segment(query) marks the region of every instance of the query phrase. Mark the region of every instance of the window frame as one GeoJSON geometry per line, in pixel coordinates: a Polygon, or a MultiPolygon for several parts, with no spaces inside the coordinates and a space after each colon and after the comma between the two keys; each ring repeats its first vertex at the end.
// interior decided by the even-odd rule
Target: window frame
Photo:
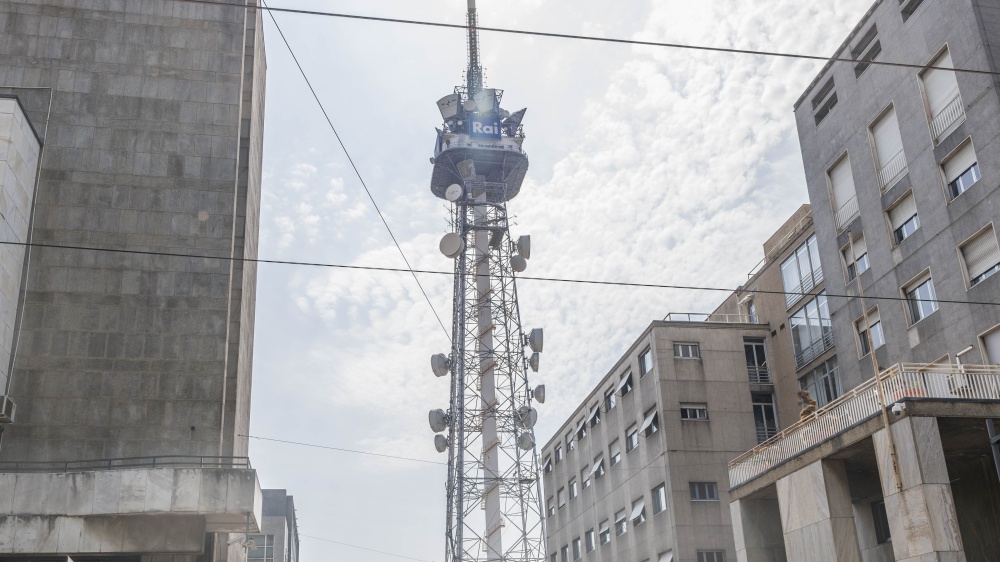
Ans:
{"type": "Polygon", "coordinates": [[[557,504],[559,510],[565,507],[567,503],[567,498],[566,491],[565,487],[560,487],[557,491],[556,497],[557,499],[557,504]]]}
{"type": "Polygon", "coordinates": [[[554,462],[557,464],[562,461],[564,457],[563,450],[561,445],[556,445],[554,448],[554,452],[553,456],[554,458],[554,462]]]}
{"type": "Polygon", "coordinates": [[[930,268],[927,268],[901,287],[901,291],[904,302],[904,307],[910,327],[914,326],[921,321],[932,315],[939,310],[939,305],[936,288],[934,284],[930,268]],[[928,283],[930,284],[931,299],[916,300],[911,294],[915,292],[928,283]],[[926,302],[931,302],[932,309],[925,313],[920,309],[914,307],[923,307],[926,302]],[[919,317],[917,313],[920,310],[919,317]]]}
{"type": "Polygon", "coordinates": [[[612,388],[606,391],[604,395],[603,405],[606,413],[611,412],[617,405],[617,397],[616,390],[613,386],[612,388]]]}
{"type": "Polygon", "coordinates": [[[614,523],[615,537],[619,537],[628,533],[628,521],[627,510],[623,509],[615,513],[614,518],[614,523]]]}
{"type": "Polygon", "coordinates": [[[638,356],[640,375],[640,379],[644,378],[644,377],[655,369],[655,363],[652,354],[652,350],[651,346],[647,346],[638,356]]]}
{"type": "Polygon", "coordinates": [[[600,523],[599,528],[599,544],[603,546],[611,542],[611,528],[609,519],[606,519],[600,523]]]}
{"type": "Polygon", "coordinates": [[[720,502],[719,491],[717,482],[689,482],[689,491],[692,502],[720,502]]]}
{"type": "Polygon", "coordinates": [[[575,430],[571,430],[570,432],[565,435],[565,442],[566,450],[567,454],[575,449],[575,430]]]}
{"type": "Polygon", "coordinates": [[[871,265],[866,241],[865,248],[865,252],[860,256],[856,258],[853,255],[852,248],[857,245],[858,240],[864,240],[864,232],[856,239],[852,238],[847,244],[841,248],[841,252],[842,264],[844,268],[845,280],[848,284],[870,269],[871,265]],[[858,265],[864,261],[864,267],[862,270],[858,265]],[[849,254],[851,257],[850,261],[848,258],[849,254]]]}
{"type": "Polygon", "coordinates": [[[588,553],[592,552],[596,549],[597,543],[595,531],[592,527],[586,531],[584,535],[585,552],[588,553]]]}
{"type": "Polygon", "coordinates": [[[707,403],[680,403],[680,416],[682,421],[709,421],[710,418],[707,403]],[[704,411],[704,417],[697,415],[693,417],[686,415],[691,412],[698,413],[704,411]]]}
{"type": "Polygon", "coordinates": [[[568,483],[569,495],[569,500],[571,501],[579,496],[579,486],[577,478],[575,476],[570,479],[568,483]]]}
{"type": "Polygon", "coordinates": [[[589,488],[592,484],[592,479],[590,469],[591,464],[586,464],[581,471],[581,491],[589,488]]]}
{"type": "Polygon", "coordinates": [[[673,342],[674,359],[694,359],[701,360],[700,349],[700,344],[696,342],[673,342]],[[684,350],[688,350],[692,355],[684,355],[684,350]]]}
{"type": "Polygon", "coordinates": [[[899,246],[904,241],[912,236],[921,226],[919,215],[919,209],[917,208],[915,196],[912,189],[895,199],[889,207],[884,210],[884,216],[889,232],[893,247],[899,246]],[[894,226],[891,216],[892,211],[902,205],[909,198],[913,201],[914,214],[901,223],[899,227],[894,226]],[[905,233],[901,231],[912,223],[912,229],[905,233]]]}
{"type": "Polygon", "coordinates": [[[653,506],[654,516],[666,511],[667,507],[667,498],[665,488],[665,482],[655,487],[651,490],[651,494],[653,501],[653,506]]]}
{"type": "Polygon", "coordinates": [[[634,423],[626,429],[626,455],[638,447],[639,442],[638,427],[638,423],[634,423]]]}
{"type": "Polygon", "coordinates": [[[572,542],[572,553],[574,561],[582,559],[583,553],[582,542],[581,537],[575,537],[572,542]]]}
{"type": "Polygon", "coordinates": [[[982,171],[979,160],[980,159],[971,135],[961,142],[943,158],[938,164],[938,170],[944,189],[946,204],[949,204],[976,185],[982,178],[982,171]],[[946,164],[958,155],[965,147],[970,147],[976,158],[974,163],[953,180],[949,179],[944,169],[946,164]],[[973,179],[971,183],[956,193],[951,186],[964,177],[966,173],[974,169],[975,171],[974,176],[978,176],[973,179]]]}
{"type": "Polygon", "coordinates": [[[714,550],[710,551],[700,550],[697,552],[698,562],[725,562],[725,550],[714,550]]]}
{"type": "Polygon", "coordinates": [[[871,502],[870,506],[872,512],[873,524],[877,545],[887,544],[892,542],[891,531],[888,520],[884,498],[883,500],[871,502]]]}
{"type": "Polygon", "coordinates": [[[992,276],[1000,270],[1000,262],[994,265],[975,278],[971,277],[964,248],[968,246],[980,236],[988,236],[992,232],[994,244],[995,242],[1000,249],[1000,238],[997,237],[993,222],[991,221],[986,225],[960,243],[957,247],[958,256],[961,263],[966,284],[967,291],[992,276]]]}
{"type": "Polygon", "coordinates": [[[623,399],[627,395],[633,390],[634,386],[632,378],[632,370],[628,369],[624,375],[620,379],[618,387],[620,391],[620,395],[623,399]]]}
{"type": "Polygon", "coordinates": [[[877,306],[870,309],[867,314],[869,322],[873,316],[877,316],[876,320],[865,328],[866,320],[865,314],[855,320],[855,333],[859,359],[868,356],[873,350],[877,350],[885,345],[884,329],[881,325],[881,320],[880,313],[877,306]],[[879,341],[876,346],[875,329],[876,325],[878,327],[879,341]],[[872,346],[869,350],[869,335],[871,339],[872,346]]]}
{"type": "Polygon", "coordinates": [[[609,466],[614,466],[621,462],[622,459],[621,446],[617,438],[610,442],[609,447],[609,466]]]}

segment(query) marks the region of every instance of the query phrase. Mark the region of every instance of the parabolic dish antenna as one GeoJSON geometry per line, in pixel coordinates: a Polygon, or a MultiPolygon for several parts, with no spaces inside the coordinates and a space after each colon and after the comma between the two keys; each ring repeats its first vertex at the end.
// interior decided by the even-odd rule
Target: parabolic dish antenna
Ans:
{"type": "Polygon", "coordinates": [[[464,191],[461,185],[457,184],[452,184],[445,190],[445,197],[448,201],[455,202],[459,200],[462,196],[464,191]]]}

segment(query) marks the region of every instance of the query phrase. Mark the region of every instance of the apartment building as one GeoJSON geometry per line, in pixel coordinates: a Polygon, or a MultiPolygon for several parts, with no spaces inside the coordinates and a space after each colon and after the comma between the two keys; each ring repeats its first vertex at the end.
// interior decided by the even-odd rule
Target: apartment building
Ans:
{"type": "Polygon", "coordinates": [[[997,71],[995,46],[1000,40],[1000,2],[956,0],[876,1],[834,55],[854,62],[829,62],[794,105],[820,257],[823,268],[842,395],[730,463],[732,517],[741,560],[906,560],[992,560],[1000,550],[1000,449],[995,422],[1000,416],[1000,278],[1000,254],[996,234],[1000,108],[997,76],[953,71],[958,68],[997,71]],[[878,61],[914,63],[916,68],[871,64],[878,61]]]}
{"type": "Polygon", "coordinates": [[[297,521],[293,497],[283,489],[263,489],[262,494],[263,501],[262,512],[263,520],[260,528],[261,534],[250,535],[253,542],[253,547],[247,550],[246,562],[299,562],[299,536],[297,528],[297,521]]]}
{"type": "Polygon", "coordinates": [[[547,542],[550,561],[720,562],[737,559],[728,508],[726,461],[758,442],[759,428],[753,423],[755,407],[751,385],[760,383],[768,327],[747,315],[670,314],[662,321],[653,321],[542,449],[542,459],[547,542]],[[746,346],[762,356],[748,369],[746,346]]]}

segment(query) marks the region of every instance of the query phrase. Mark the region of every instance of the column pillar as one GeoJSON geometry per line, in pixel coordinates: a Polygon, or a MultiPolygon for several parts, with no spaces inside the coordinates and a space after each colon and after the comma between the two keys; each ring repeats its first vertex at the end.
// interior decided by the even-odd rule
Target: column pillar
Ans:
{"type": "Polygon", "coordinates": [[[965,562],[965,556],[936,417],[908,417],[891,424],[890,429],[895,440],[897,460],[900,472],[901,486],[897,486],[897,478],[892,466],[887,429],[883,429],[873,435],[887,515],[896,562],[965,562]]]}
{"type": "Polygon", "coordinates": [[[844,461],[839,460],[820,460],[776,481],[786,555],[788,560],[807,562],[862,562],[844,461]]]}
{"type": "Polygon", "coordinates": [[[737,562],[786,562],[787,558],[785,551],[778,500],[774,498],[764,499],[746,498],[732,501],[730,506],[737,557],[737,562]]]}

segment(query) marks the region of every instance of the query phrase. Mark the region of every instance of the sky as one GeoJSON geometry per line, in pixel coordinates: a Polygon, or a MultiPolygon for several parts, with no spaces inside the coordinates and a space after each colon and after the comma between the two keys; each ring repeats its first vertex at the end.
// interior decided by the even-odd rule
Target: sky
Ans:
{"type": "MultiPolygon", "coordinates": [[[[762,257],[761,245],[807,198],[792,105],[821,68],[822,62],[486,33],[481,38],[487,86],[505,89],[503,106],[511,112],[526,106],[524,146],[532,163],[520,194],[509,203],[512,236],[531,235],[532,255],[524,275],[736,288],[762,257]]],[[[387,562],[403,559],[339,543],[435,562],[443,561],[446,470],[427,423],[427,411],[447,407],[447,381],[431,375],[429,356],[448,350],[448,340],[410,274],[262,264],[258,272],[250,456],[264,488],[284,488],[295,497],[303,561],[387,562]],[[257,439],[266,438],[408,457],[430,462],[405,461],[257,439]]],[[[435,131],[441,120],[435,102],[462,82],[466,58],[463,30],[274,13],[405,255],[415,269],[447,271],[453,266],[436,248],[447,228],[447,205],[428,190],[435,131]]],[[[406,267],[269,18],[264,18],[268,65],[260,239],[260,258],[385,267],[406,267]]],[[[837,0],[805,3],[798,0],[630,0],[614,3],[591,0],[479,0],[480,25],[564,33],[830,56],[870,6],[871,0],[837,0]]],[[[670,312],[711,312],[725,293],[520,281],[518,293],[523,326],[545,329],[545,350],[530,383],[548,386],[535,435],[544,444],[648,325],[670,312]]],[[[466,0],[271,0],[271,6],[463,24],[466,0]]],[[[426,274],[418,276],[439,316],[450,326],[452,278],[426,274]]]]}

